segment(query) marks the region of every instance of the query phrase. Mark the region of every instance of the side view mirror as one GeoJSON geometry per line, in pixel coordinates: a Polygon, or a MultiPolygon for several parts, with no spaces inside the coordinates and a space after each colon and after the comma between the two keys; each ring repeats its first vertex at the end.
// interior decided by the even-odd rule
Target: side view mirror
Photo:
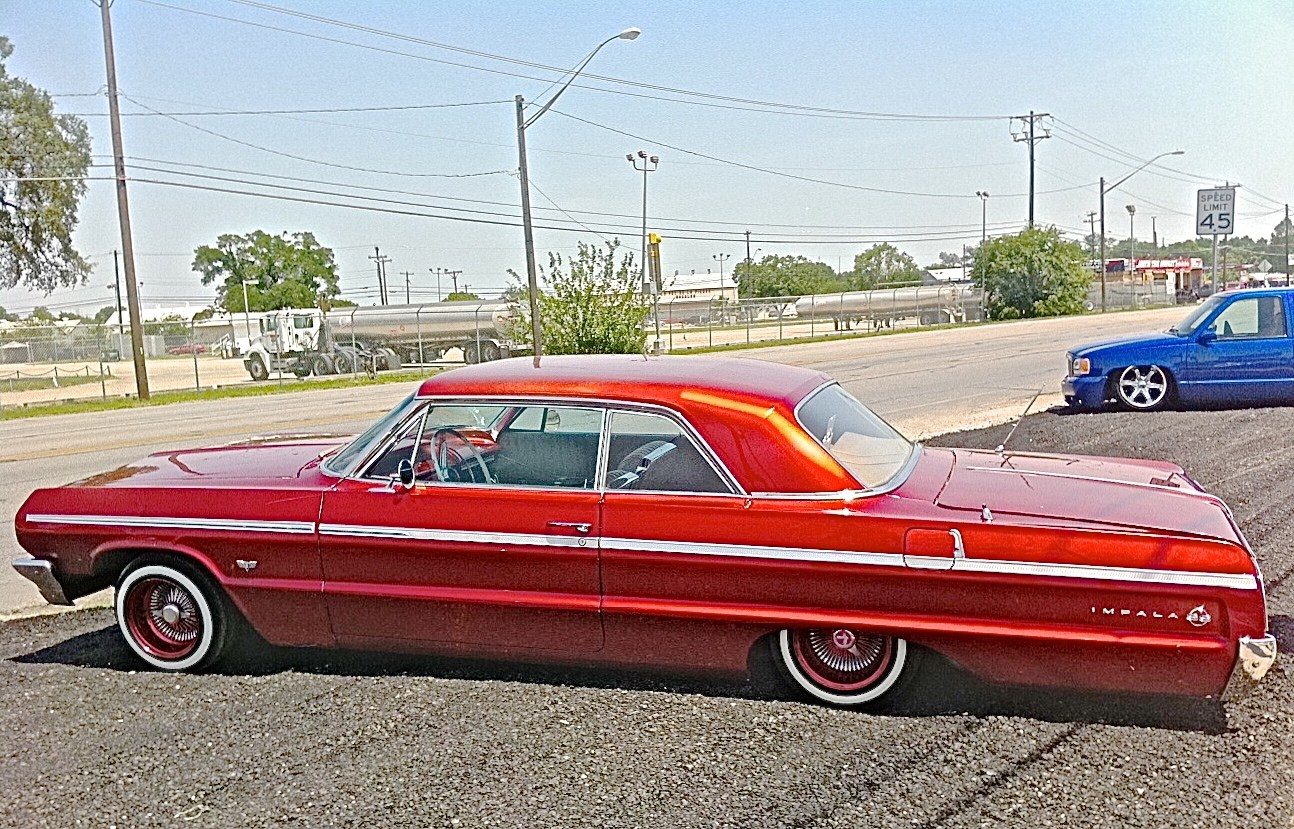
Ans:
{"type": "Polygon", "coordinates": [[[1207,329],[1199,334],[1197,338],[1197,343],[1201,345],[1208,345],[1218,339],[1217,331],[1212,329],[1207,329]]]}
{"type": "Polygon", "coordinates": [[[406,490],[411,489],[414,483],[414,470],[410,460],[404,459],[399,462],[397,469],[397,475],[400,487],[406,490]]]}

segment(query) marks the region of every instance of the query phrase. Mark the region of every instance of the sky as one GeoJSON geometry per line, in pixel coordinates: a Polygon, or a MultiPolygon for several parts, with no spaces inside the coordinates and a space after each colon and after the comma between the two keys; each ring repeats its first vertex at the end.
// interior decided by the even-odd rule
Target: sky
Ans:
{"type": "MultiPolygon", "coordinates": [[[[1037,143],[1036,221],[1079,236],[1097,205],[1097,178],[1115,180],[1162,151],[1186,151],[1138,174],[1107,199],[1108,233],[1126,239],[1129,203],[1137,206],[1135,236],[1179,240],[1193,234],[1195,190],[1226,181],[1241,183],[1238,234],[1268,236],[1294,192],[1294,97],[1282,88],[1294,74],[1294,2],[862,2],[450,3],[272,0],[272,5],[362,27],[307,20],[237,0],[116,0],[112,10],[130,177],[269,193],[263,187],[178,175],[178,171],[264,182],[263,174],[314,180],[276,183],[353,197],[278,190],[280,194],[425,214],[401,215],[135,181],[129,189],[143,305],[206,304],[214,294],[190,268],[194,249],[224,233],[309,231],[336,252],[344,298],[376,303],[373,246],[387,256],[393,299],[403,301],[406,270],[414,301],[436,300],[436,269],[457,270],[473,292],[500,291],[524,267],[513,96],[542,99],[558,73],[416,42],[427,41],[547,66],[573,67],[601,41],[632,25],[643,30],[637,41],[613,40],[586,71],[640,84],[799,107],[792,110],[668,92],[583,77],[527,133],[536,223],[575,230],[537,229],[539,259],[614,237],[638,251],[643,178],[624,157],[642,148],[662,160],[648,178],[649,228],[661,232],[664,276],[727,272],[746,255],[743,230],[751,229],[753,255],[798,254],[848,269],[855,254],[876,242],[890,240],[925,264],[979,239],[983,189],[990,233],[1014,231],[1027,220],[1028,146],[1013,141],[1009,116],[1046,111],[1052,136],[1037,143]],[[417,107],[387,111],[165,116],[154,113],[358,108],[417,107]],[[847,111],[834,117],[811,117],[806,108],[847,111]]],[[[98,164],[111,162],[99,9],[89,0],[0,0],[0,31],[16,46],[8,70],[57,95],[55,111],[86,114],[98,164]]],[[[87,284],[46,296],[18,289],[0,292],[0,306],[20,312],[37,305],[86,311],[112,304],[112,250],[121,247],[112,181],[91,180],[73,239],[95,268],[87,284]]]]}

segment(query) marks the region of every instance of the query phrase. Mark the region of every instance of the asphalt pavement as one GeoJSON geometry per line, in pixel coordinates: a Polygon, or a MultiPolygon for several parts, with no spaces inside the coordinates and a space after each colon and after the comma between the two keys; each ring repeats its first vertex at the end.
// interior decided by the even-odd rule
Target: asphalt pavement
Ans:
{"type": "MultiPolygon", "coordinates": [[[[1164,309],[1017,322],[731,352],[729,356],[745,356],[810,366],[832,373],[850,390],[911,437],[918,438],[967,427],[1008,421],[1020,413],[1039,388],[1044,392],[1035,409],[1058,401],[1066,347],[1097,338],[1166,328],[1187,312],[1184,308],[1164,309]]],[[[360,430],[410,391],[411,384],[389,384],[369,387],[311,391],[262,397],[237,398],[134,409],[0,421],[0,561],[20,555],[13,535],[12,518],[29,492],[37,487],[58,485],[110,469],[155,451],[229,442],[257,435],[284,433],[352,433],[360,430]]],[[[0,616],[44,605],[35,589],[8,567],[0,566],[0,616]]]]}
{"type": "MultiPolygon", "coordinates": [[[[105,826],[665,827],[1271,827],[1294,825],[1294,669],[1287,655],[1294,649],[1294,527],[1288,519],[1294,409],[1043,416],[1029,417],[1012,440],[1016,448],[1166,458],[1182,464],[1202,483],[1228,500],[1265,568],[1273,629],[1285,654],[1254,693],[1238,703],[1090,695],[984,686],[946,666],[933,664],[914,690],[915,700],[890,715],[848,713],[805,703],[757,682],[307,651],[273,652],[232,673],[173,676],[144,671],[123,645],[105,609],[0,624],[0,677],[9,703],[0,709],[0,824],[25,827],[105,826]]],[[[1001,439],[1001,427],[940,438],[941,443],[991,446],[1001,439]]]]}

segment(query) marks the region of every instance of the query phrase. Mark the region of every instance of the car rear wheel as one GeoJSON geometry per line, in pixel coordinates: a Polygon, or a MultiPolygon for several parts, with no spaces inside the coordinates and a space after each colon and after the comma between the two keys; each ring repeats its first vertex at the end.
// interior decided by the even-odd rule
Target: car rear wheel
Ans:
{"type": "Polygon", "coordinates": [[[802,630],[782,630],[773,641],[775,656],[794,682],[800,689],[819,701],[843,707],[866,706],[888,700],[897,695],[915,670],[916,652],[902,638],[846,628],[823,628],[802,630]]]}
{"type": "Polygon", "coordinates": [[[191,568],[173,563],[154,560],[141,562],[127,570],[117,586],[115,605],[119,628],[132,651],[152,667],[166,671],[196,670],[208,666],[218,658],[225,642],[228,624],[225,606],[207,580],[191,568]]]}
{"type": "Polygon", "coordinates": [[[1171,386],[1169,375],[1164,369],[1156,365],[1130,366],[1124,369],[1115,380],[1115,393],[1120,403],[1129,408],[1142,411],[1156,410],[1163,407],[1169,399],[1171,386]]]}

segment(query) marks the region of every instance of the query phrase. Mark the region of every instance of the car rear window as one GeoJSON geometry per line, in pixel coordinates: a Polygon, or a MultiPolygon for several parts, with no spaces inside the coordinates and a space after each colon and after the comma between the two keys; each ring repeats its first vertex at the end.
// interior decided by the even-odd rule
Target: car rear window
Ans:
{"type": "Polygon", "coordinates": [[[802,426],[866,489],[884,486],[902,471],[913,451],[913,444],[836,383],[821,388],[800,404],[797,410],[797,416],[802,426]]]}

